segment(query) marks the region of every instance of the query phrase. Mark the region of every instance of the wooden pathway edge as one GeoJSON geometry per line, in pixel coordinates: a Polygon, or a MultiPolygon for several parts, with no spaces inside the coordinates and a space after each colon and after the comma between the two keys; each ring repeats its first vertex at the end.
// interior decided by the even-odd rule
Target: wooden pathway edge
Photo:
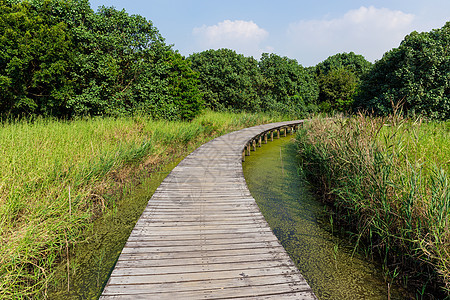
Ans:
{"type": "Polygon", "coordinates": [[[117,299],[312,299],[317,299],[311,289],[269,227],[247,187],[242,170],[242,161],[261,144],[297,128],[303,124],[301,120],[255,126],[226,134],[200,146],[175,167],[156,190],[133,230],[99,299],[117,299]]]}

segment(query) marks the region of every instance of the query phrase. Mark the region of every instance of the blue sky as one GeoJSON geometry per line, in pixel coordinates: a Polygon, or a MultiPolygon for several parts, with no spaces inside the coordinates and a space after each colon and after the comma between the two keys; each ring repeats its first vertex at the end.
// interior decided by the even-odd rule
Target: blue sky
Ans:
{"type": "Polygon", "coordinates": [[[94,11],[100,6],[113,6],[117,9],[124,9],[131,14],[139,14],[152,21],[169,44],[173,44],[175,49],[185,56],[208,49],[229,48],[245,55],[260,58],[261,53],[268,52],[296,59],[303,66],[312,66],[337,53],[352,51],[365,57],[372,62],[381,58],[386,51],[398,46],[404,36],[413,31],[420,32],[442,27],[446,21],[450,21],[450,0],[444,0],[338,0],[301,0],[295,1],[275,0],[129,0],[89,0],[94,11]]]}

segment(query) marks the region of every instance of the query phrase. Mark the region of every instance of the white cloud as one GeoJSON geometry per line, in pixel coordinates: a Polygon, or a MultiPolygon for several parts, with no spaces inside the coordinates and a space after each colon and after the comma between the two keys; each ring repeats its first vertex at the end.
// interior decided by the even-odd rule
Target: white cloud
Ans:
{"type": "Polygon", "coordinates": [[[396,11],[385,8],[380,9],[370,6],[348,11],[346,14],[339,18],[331,19],[300,21],[289,25],[288,34],[287,34],[291,44],[291,51],[290,55],[295,54],[296,57],[304,57],[301,62],[309,62],[305,65],[314,65],[320,61],[313,61],[320,54],[322,60],[333,54],[352,51],[358,54],[362,54],[369,60],[373,61],[381,58],[384,53],[394,47],[397,47],[403,38],[413,30],[413,26],[414,15],[405,13],[401,11],[396,11]]]}
{"type": "Polygon", "coordinates": [[[260,44],[270,35],[267,31],[260,27],[252,21],[234,20],[236,21],[226,20],[215,25],[209,26],[204,25],[193,29],[193,34],[196,39],[199,50],[226,48],[232,49],[247,56],[253,56],[258,59],[261,53],[273,50],[269,47],[264,47],[260,44]]]}

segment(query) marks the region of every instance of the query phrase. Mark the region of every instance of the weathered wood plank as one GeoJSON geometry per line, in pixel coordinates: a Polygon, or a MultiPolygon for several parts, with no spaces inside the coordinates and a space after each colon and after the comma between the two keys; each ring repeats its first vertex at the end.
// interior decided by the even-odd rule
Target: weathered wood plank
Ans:
{"type": "Polygon", "coordinates": [[[116,266],[116,267],[121,268],[132,268],[136,267],[147,268],[151,268],[161,266],[182,266],[203,264],[206,262],[209,264],[225,263],[226,264],[232,263],[251,262],[279,261],[281,262],[286,260],[286,256],[280,251],[278,256],[271,253],[253,253],[245,255],[235,256],[203,257],[189,258],[159,259],[149,259],[145,258],[141,259],[125,260],[118,260],[116,266]]]}
{"type": "Polygon", "coordinates": [[[270,232],[270,229],[252,228],[244,228],[222,229],[211,229],[203,230],[200,232],[197,230],[188,230],[190,229],[183,230],[179,230],[175,231],[171,230],[160,229],[156,232],[155,230],[148,229],[144,228],[137,228],[137,235],[157,236],[162,235],[168,236],[173,235],[177,236],[180,235],[208,234],[237,233],[247,233],[252,232],[256,233],[265,230],[266,232],[270,232]]]}
{"type": "Polygon", "coordinates": [[[190,245],[157,246],[151,245],[151,243],[128,243],[123,249],[122,253],[150,253],[173,252],[183,252],[206,251],[228,250],[247,249],[266,248],[274,250],[281,247],[279,243],[274,241],[275,242],[253,243],[229,244],[220,244],[210,245],[209,243],[205,244],[194,243],[190,245]]]}
{"type": "Polygon", "coordinates": [[[215,207],[224,208],[231,207],[235,208],[244,207],[253,209],[257,209],[257,205],[247,200],[227,200],[229,201],[211,200],[207,199],[202,201],[191,201],[183,203],[179,203],[182,201],[162,201],[158,203],[148,203],[147,208],[151,209],[155,208],[155,209],[159,208],[161,209],[177,207],[181,205],[188,205],[191,207],[202,207],[206,205],[210,205],[214,204],[215,207]]]}
{"type": "MultiPolygon", "coordinates": [[[[222,279],[212,280],[208,282],[203,281],[177,282],[146,284],[138,285],[133,287],[133,292],[146,292],[150,291],[153,293],[167,293],[175,290],[180,291],[197,291],[203,289],[217,289],[232,288],[253,286],[255,282],[259,285],[269,285],[286,283],[286,279],[278,274],[272,275],[249,278],[240,278],[222,279]]],[[[119,285],[111,285],[105,294],[125,294],[129,293],[129,289],[127,286],[119,285]]],[[[301,285],[301,277],[295,282],[301,285]]]]}
{"type": "Polygon", "coordinates": [[[147,267],[134,267],[120,268],[115,272],[114,277],[120,277],[127,276],[131,278],[135,276],[146,276],[175,274],[186,273],[194,273],[217,272],[217,273],[235,271],[243,272],[252,269],[260,269],[273,268],[290,271],[295,266],[291,265],[286,265],[285,262],[266,260],[268,261],[244,262],[240,262],[221,264],[220,263],[214,264],[206,264],[202,263],[197,265],[173,266],[157,266],[149,268],[147,267]]]}
{"type": "Polygon", "coordinates": [[[292,283],[288,283],[258,286],[258,285],[240,287],[224,288],[210,289],[190,291],[186,291],[166,293],[143,293],[138,290],[137,292],[130,287],[128,291],[128,295],[138,294],[144,298],[142,299],[171,299],[169,300],[178,299],[228,299],[238,297],[258,297],[270,295],[278,295],[278,299],[282,299],[285,294],[295,293],[301,297],[296,299],[314,299],[310,288],[299,284],[296,285],[293,280],[292,283]]]}
{"type": "MultiPolygon", "coordinates": [[[[268,295],[267,291],[264,295],[260,294],[260,296],[267,296],[279,295],[280,293],[274,292],[270,287],[275,285],[286,284],[287,278],[291,283],[296,284],[297,289],[290,290],[286,293],[299,295],[297,291],[307,291],[308,287],[302,277],[300,277],[293,275],[288,277],[280,276],[276,274],[273,275],[257,276],[242,276],[238,278],[220,279],[214,279],[206,281],[201,280],[197,281],[172,282],[131,285],[111,285],[105,290],[105,294],[118,295],[116,294],[129,295],[151,295],[164,297],[164,294],[170,293],[175,290],[179,292],[187,292],[210,291],[216,289],[224,290],[225,289],[238,289],[252,287],[262,287],[272,293],[272,295],[268,295]]],[[[192,298],[181,298],[184,299],[194,299],[192,298]]]]}
{"type": "Polygon", "coordinates": [[[240,249],[220,250],[204,252],[192,251],[194,252],[181,251],[177,252],[143,253],[123,253],[119,259],[120,260],[127,260],[148,259],[152,260],[157,259],[175,259],[179,258],[183,259],[190,258],[198,258],[200,257],[205,259],[210,258],[216,257],[237,256],[244,256],[250,253],[255,254],[265,254],[269,253],[275,256],[281,255],[285,252],[283,248],[272,249],[264,248],[249,248],[247,249],[240,249]]]}
{"type": "Polygon", "coordinates": [[[160,236],[156,235],[140,235],[136,234],[129,237],[128,241],[168,241],[173,242],[194,240],[201,241],[208,241],[213,242],[217,240],[223,240],[225,243],[229,240],[233,240],[246,239],[262,241],[269,240],[277,240],[272,232],[249,232],[245,233],[234,233],[220,234],[184,235],[160,236]]]}
{"type": "Polygon", "coordinates": [[[279,137],[279,128],[284,128],[284,133],[298,122],[283,122],[253,127],[225,135],[203,145],[186,157],[166,178],[151,198],[145,210],[135,226],[120,256],[102,295],[101,299],[302,299],[316,299],[310,288],[272,232],[247,188],[242,169],[243,154],[250,154],[251,147],[254,151],[276,131],[279,137]]]}
{"type": "Polygon", "coordinates": [[[269,274],[276,274],[284,276],[287,278],[294,276],[299,276],[295,268],[284,266],[280,266],[276,268],[266,267],[268,268],[249,268],[242,270],[223,270],[207,272],[208,271],[188,272],[184,272],[165,274],[139,275],[131,276],[115,276],[115,274],[111,274],[109,285],[129,285],[146,284],[168,282],[186,282],[208,280],[238,278],[261,276],[266,276],[269,274]]]}
{"type": "MultiPolygon", "coordinates": [[[[140,224],[146,220],[163,221],[169,222],[171,221],[176,222],[180,221],[181,222],[185,221],[198,222],[205,222],[218,220],[222,220],[222,221],[226,220],[228,221],[234,218],[233,214],[229,214],[213,215],[205,216],[200,214],[192,215],[194,214],[188,215],[157,215],[147,214],[144,216],[142,216],[142,220],[137,222],[140,224]]],[[[257,214],[253,214],[249,213],[250,214],[241,214],[240,217],[244,219],[254,219],[257,223],[261,217],[257,214]]]]}

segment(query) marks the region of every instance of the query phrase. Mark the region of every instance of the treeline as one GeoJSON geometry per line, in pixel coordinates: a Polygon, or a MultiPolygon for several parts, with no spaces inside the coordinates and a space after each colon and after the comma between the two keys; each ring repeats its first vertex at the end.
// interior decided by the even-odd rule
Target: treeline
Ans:
{"type": "Polygon", "coordinates": [[[264,53],[259,62],[252,57],[246,57],[228,49],[220,49],[218,50],[209,50],[199,53],[192,54],[188,59],[192,62],[192,68],[200,74],[200,87],[204,94],[205,106],[216,109],[255,111],[274,111],[300,115],[305,113],[317,111],[317,101],[319,93],[319,88],[312,73],[302,66],[295,60],[273,54],[264,53]]]}
{"type": "Polygon", "coordinates": [[[229,49],[209,50],[184,57],[167,45],[153,24],[144,18],[111,8],[101,7],[95,12],[91,9],[88,0],[0,0],[0,116],[42,115],[69,118],[88,115],[127,115],[141,112],[155,118],[174,119],[191,119],[203,109],[242,111],[274,111],[300,116],[313,112],[352,111],[362,110],[377,115],[386,115],[399,108],[407,115],[420,115],[435,119],[448,119],[450,115],[449,85],[450,79],[449,45],[450,37],[450,22],[440,29],[422,33],[414,32],[407,36],[399,47],[390,51],[374,64],[351,52],[333,55],[314,67],[305,68],[294,59],[266,53],[259,60],[239,54],[229,49]]]}
{"type": "Polygon", "coordinates": [[[158,118],[175,119],[192,119],[202,108],[202,99],[198,83],[198,74],[192,71],[189,62],[165,43],[162,37],[152,23],[138,15],[131,15],[113,8],[101,7],[96,13],[92,10],[88,0],[46,0],[24,1],[0,0],[0,106],[0,114],[13,116],[28,115],[42,115],[68,118],[79,115],[121,115],[142,112],[158,118]]]}
{"type": "Polygon", "coordinates": [[[442,28],[423,33],[413,32],[404,39],[398,48],[393,49],[385,54],[381,60],[377,61],[367,74],[363,78],[359,93],[355,99],[354,108],[372,111],[379,115],[387,115],[393,112],[393,108],[400,107],[407,115],[422,115],[429,118],[442,120],[450,118],[450,22],[447,22],[442,28]]]}

